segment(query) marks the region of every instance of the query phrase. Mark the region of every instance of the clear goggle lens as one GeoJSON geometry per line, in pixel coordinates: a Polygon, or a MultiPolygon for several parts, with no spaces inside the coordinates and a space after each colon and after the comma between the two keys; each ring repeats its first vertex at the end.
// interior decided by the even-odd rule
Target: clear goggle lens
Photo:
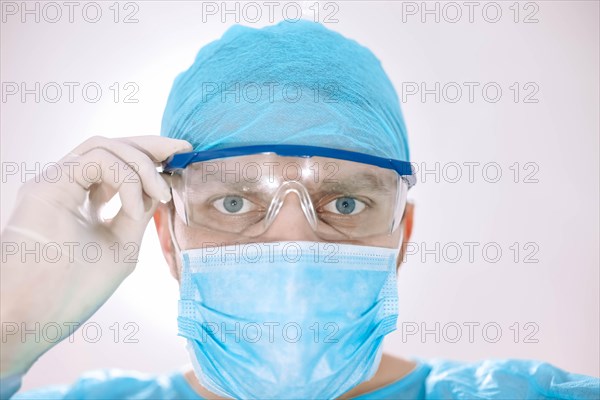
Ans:
{"type": "Polygon", "coordinates": [[[222,158],[192,163],[185,168],[172,171],[171,183],[176,212],[190,228],[197,227],[215,231],[236,234],[246,237],[256,237],[267,231],[289,195],[298,196],[303,213],[316,234],[326,240],[344,240],[392,233],[399,225],[403,214],[409,185],[406,179],[394,170],[358,162],[322,157],[289,157],[268,153],[222,158]]]}

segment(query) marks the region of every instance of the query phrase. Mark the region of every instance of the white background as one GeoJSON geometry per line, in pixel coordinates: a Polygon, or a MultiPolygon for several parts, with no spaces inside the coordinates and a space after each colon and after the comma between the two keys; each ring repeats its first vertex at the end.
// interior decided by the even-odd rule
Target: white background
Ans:
{"type": "MultiPolygon", "coordinates": [[[[440,2],[440,23],[431,15],[402,15],[410,4],[399,2],[342,2],[321,11],[319,21],[333,11],[338,22],[325,24],[368,47],[379,57],[401,96],[407,82],[426,83],[428,88],[456,81],[463,87],[463,97],[454,104],[444,98],[410,96],[402,104],[408,127],[412,161],[431,169],[440,161],[440,171],[453,178],[452,162],[462,166],[462,178],[455,184],[433,174],[422,176],[410,195],[417,205],[413,241],[430,249],[450,243],[479,242],[471,264],[465,245],[459,262],[447,262],[455,253],[448,248],[447,258],[437,262],[433,254],[421,260],[422,253],[410,257],[399,273],[400,329],[387,339],[387,350],[395,355],[473,360],[492,358],[520,358],[544,360],[573,372],[599,376],[599,103],[599,50],[598,1],[541,1],[528,8],[521,2],[518,23],[514,22],[513,2],[498,2],[502,15],[496,24],[484,20],[483,1],[475,9],[470,23],[467,7],[458,2],[463,16],[454,24],[455,10],[440,2]],[[481,87],[488,82],[497,82],[504,92],[495,104],[482,98],[481,87]],[[480,251],[485,243],[498,243],[504,253],[497,263],[487,262],[480,251]],[[403,325],[434,330],[439,321],[439,344],[434,334],[402,336],[403,325]],[[524,263],[526,242],[536,243],[538,263],[524,263]],[[536,103],[523,103],[527,81],[537,84],[536,103]],[[503,175],[493,184],[494,168],[484,177],[482,165],[497,162],[503,175]],[[524,183],[528,161],[537,165],[536,183],[524,183]],[[478,82],[473,103],[461,82],[478,82]],[[479,162],[471,183],[464,162],[479,162]],[[526,343],[524,336],[537,326],[536,343],[526,343]],[[521,91],[517,103],[509,86],[518,81],[521,91]],[[491,326],[500,326],[503,335],[496,343],[489,343],[497,334],[491,326]],[[537,7],[537,23],[522,22],[537,7]],[[470,344],[468,322],[478,323],[470,344]],[[462,338],[452,344],[457,325],[462,327],[462,338]],[[509,246],[520,243],[517,263],[509,246]],[[509,166],[519,162],[518,182],[509,166]],[[519,339],[514,338],[515,323],[519,323],[519,339]],[[481,327],[491,324],[486,337],[481,327]]],[[[150,1],[136,2],[138,23],[114,23],[113,2],[99,2],[103,15],[98,23],[87,23],[82,16],[83,2],[75,10],[73,23],[69,23],[67,6],[61,6],[62,18],[56,23],[48,22],[56,13],[39,2],[40,22],[3,12],[1,47],[1,82],[33,83],[97,82],[104,91],[98,103],[87,102],[76,89],[74,103],[69,103],[66,89],[58,103],[10,96],[2,101],[1,138],[2,163],[54,162],[91,135],[114,137],[159,133],[162,112],[174,77],[190,65],[200,47],[218,38],[234,21],[234,16],[202,16],[202,3],[150,1]],[[114,102],[109,85],[136,82],[138,103],[114,102]]],[[[182,339],[176,336],[177,285],[168,273],[152,222],[147,229],[137,270],[90,320],[102,329],[102,337],[94,344],[95,329],[75,332],[73,343],[63,342],[41,358],[25,378],[24,389],[55,383],[69,383],[86,370],[113,367],[150,372],[167,372],[187,362],[182,339]],[[127,321],[136,324],[135,343],[124,343],[127,321]],[[114,344],[116,329],[121,333],[114,344]]],[[[2,227],[13,208],[20,177],[3,177],[1,204],[2,227]]],[[[269,23],[266,7],[259,23],[239,22],[258,27],[269,23]]],[[[119,20],[136,9],[120,4],[119,20]]],[[[283,16],[281,5],[274,10],[277,21],[283,16]]],[[[487,19],[494,19],[494,8],[487,7],[487,19]]],[[[306,17],[314,17],[307,4],[306,17]]],[[[295,17],[292,7],[286,16],[295,17]]]]}

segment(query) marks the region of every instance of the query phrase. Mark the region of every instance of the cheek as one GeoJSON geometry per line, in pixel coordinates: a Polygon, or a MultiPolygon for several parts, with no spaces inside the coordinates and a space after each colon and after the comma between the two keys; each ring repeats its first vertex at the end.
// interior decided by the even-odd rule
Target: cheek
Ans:
{"type": "MultiPolygon", "coordinates": [[[[244,243],[249,243],[258,242],[255,239],[242,237],[234,234],[219,232],[201,228],[188,228],[180,219],[175,217],[174,229],[178,244],[181,250],[185,250],[210,246],[220,246],[244,243]]],[[[352,244],[367,246],[382,247],[400,249],[402,231],[401,227],[390,235],[381,235],[368,238],[345,242],[352,244]]]]}
{"type": "Polygon", "coordinates": [[[389,248],[400,249],[401,243],[402,229],[399,228],[394,232],[390,235],[385,235],[375,236],[361,241],[356,243],[356,244],[360,245],[389,248]]]}
{"type": "Polygon", "coordinates": [[[233,234],[214,231],[202,228],[189,228],[177,217],[174,224],[174,232],[181,250],[195,249],[210,246],[224,246],[239,243],[252,242],[252,240],[233,234]]]}

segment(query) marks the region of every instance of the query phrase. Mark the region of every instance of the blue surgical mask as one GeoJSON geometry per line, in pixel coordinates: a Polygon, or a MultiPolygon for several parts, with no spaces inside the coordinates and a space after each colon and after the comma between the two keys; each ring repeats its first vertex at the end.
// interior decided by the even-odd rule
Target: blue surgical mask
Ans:
{"type": "Polygon", "coordinates": [[[398,249],[317,242],[272,242],[186,250],[181,252],[182,264],[178,325],[180,335],[188,339],[188,348],[197,378],[207,389],[221,396],[234,398],[289,399],[333,399],[372,377],[379,366],[384,335],[396,329],[397,313],[396,261],[398,249]]]}

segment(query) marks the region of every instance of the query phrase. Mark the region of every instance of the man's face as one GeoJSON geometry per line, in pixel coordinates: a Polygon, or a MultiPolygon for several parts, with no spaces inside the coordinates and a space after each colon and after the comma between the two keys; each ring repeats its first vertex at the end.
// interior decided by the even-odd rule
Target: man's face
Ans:
{"type": "MultiPolygon", "coordinates": [[[[324,193],[328,195],[334,191],[348,191],[343,186],[352,186],[363,195],[377,198],[378,187],[393,186],[395,177],[380,173],[380,168],[339,160],[333,160],[316,157],[298,161],[297,158],[272,156],[261,154],[221,160],[206,165],[196,164],[194,169],[201,172],[193,176],[192,183],[199,199],[207,198],[206,202],[198,200],[199,208],[210,205],[210,210],[203,210],[193,217],[196,221],[187,225],[174,209],[173,204],[160,206],[155,215],[155,220],[164,255],[170,265],[172,274],[178,279],[181,266],[169,227],[170,219],[179,249],[183,250],[214,246],[285,241],[308,241],[342,243],[399,249],[398,267],[402,257],[400,240],[408,241],[412,227],[412,204],[407,204],[403,217],[403,222],[391,235],[387,232],[349,238],[324,239],[320,232],[315,232],[303,210],[301,196],[293,190],[283,196],[281,208],[266,230],[257,235],[248,236],[240,233],[231,233],[231,226],[237,224],[240,218],[222,214],[211,205],[217,196],[211,196],[212,191],[222,190],[229,191],[228,186],[239,186],[240,181],[245,184],[244,189],[249,192],[261,190],[269,199],[269,190],[277,191],[277,182],[283,182],[291,179],[300,181],[314,199],[324,193]],[[257,170],[257,165],[263,181],[257,183],[257,170]],[[230,171],[240,171],[237,176],[230,171]],[[253,173],[243,174],[250,169],[253,173]],[[298,179],[299,170],[302,178],[298,179]]],[[[380,200],[381,206],[391,211],[383,214],[385,219],[391,221],[393,204],[380,200]]],[[[369,230],[376,224],[377,216],[367,215],[367,219],[362,222],[369,230]]],[[[336,202],[327,197],[322,197],[330,204],[314,208],[331,209],[336,202]]],[[[225,213],[221,203],[216,205],[225,213]]]]}

